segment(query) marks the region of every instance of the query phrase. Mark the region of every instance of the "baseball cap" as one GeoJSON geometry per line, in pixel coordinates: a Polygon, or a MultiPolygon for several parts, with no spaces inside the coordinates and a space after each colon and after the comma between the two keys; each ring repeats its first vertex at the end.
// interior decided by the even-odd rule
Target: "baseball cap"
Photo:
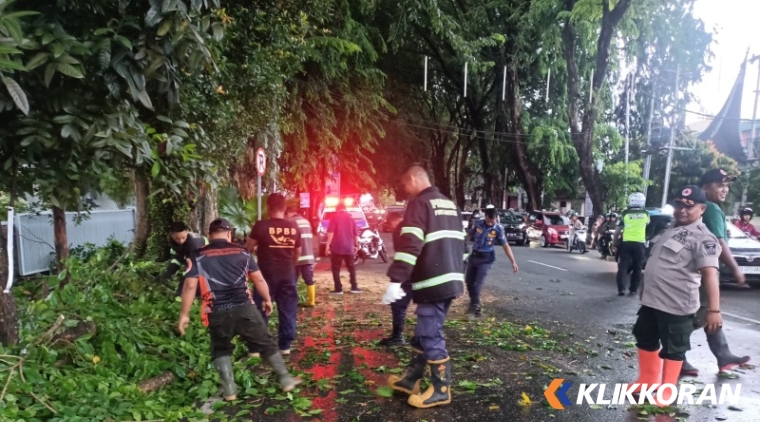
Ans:
{"type": "Polygon", "coordinates": [[[222,218],[218,218],[210,223],[209,229],[209,233],[213,233],[221,231],[231,231],[232,227],[230,223],[227,219],[222,218]]]}
{"type": "Polygon", "coordinates": [[[702,175],[701,182],[702,186],[707,185],[713,183],[722,183],[733,182],[738,178],[734,175],[729,175],[723,168],[709,170],[702,175]]]}
{"type": "Polygon", "coordinates": [[[700,187],[693,185],[688,185],[683,188],[679,193],[674,200],[674,202],[679,202],[689,207],[699,204],[704,204],[708,201],[705,193],[700,187]]]}

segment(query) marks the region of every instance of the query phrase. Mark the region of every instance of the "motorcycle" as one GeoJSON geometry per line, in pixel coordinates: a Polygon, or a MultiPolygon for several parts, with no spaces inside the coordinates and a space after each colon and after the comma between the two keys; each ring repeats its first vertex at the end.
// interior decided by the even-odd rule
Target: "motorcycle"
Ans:
{"type": "Polygon", "coordinates": [[[386,247],[377,229],[364,229],[359,238],[359,246],[356,253],[354,263],[358,264],[360,260],[363,262],[367,259],[376,259],[380,257],[384,263],[388,263],[388,255],[386,247]]]}
{"type": "Polygon", "coordinates": [[[609,256],[616,257],[616,247],[613,241],[615,230],[608,230],[603,233],[602,238],[599,243],[597,249],[601,254],[603,259],[605,259],[609,256]]]}
{"type": "Polygon", "coordinates": [[[587,227],[583,226],[576,228],[570,228],[569,239],[566,243],[567,252],[571,253],[575,249],[581,252],[581,254],[585,254],[587,251],[586,245],[587,227]]]}

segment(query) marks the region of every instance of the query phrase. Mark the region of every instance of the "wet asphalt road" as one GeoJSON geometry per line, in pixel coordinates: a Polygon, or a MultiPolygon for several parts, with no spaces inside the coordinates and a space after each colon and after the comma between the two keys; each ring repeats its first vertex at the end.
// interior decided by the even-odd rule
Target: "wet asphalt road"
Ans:
{"type": "MultiPolygon", "coordinates": [[[[631,382],[637,378],[635,348],[625,349],[625,345],[633,341],[631,331],[639,305],[637,297],[618,297],[615,279],[617,264],[612,261],[603,261],[595,250],[581,256],[576,252],[570,254],[563,248],[543,248],[533,245],[512,248],[520,266],[520,274],[514,275],[506,257],[500,250],[487,279],[485,291],[497,297],[494,309],[487,309],[486,313],[498,313],[519,321],[533,321],[558,333],[570,334],[573,340],[597,350],[598,356],[578,358],[569,369],[581,374],[563,376],[575,384],[569,395],[574,401],[578,383],[614,383],[631,382]]],[[[717,377],[717,364],[708,347],[704,334],[701,330],[692,334],[692,350],[687,354],[692,364],[700,368],[700,376],[690,381],[698,384],[727,382],[733,384],[742,383],[740,401],[733,410],[727,405],[710,408],[702,406],[684,406],[690,421],[724,420],[733,421],[760,421],[760,371],[743,369],[736,372],[738,379],[725,380],[717,377]]],[[[760,289],[745,290],[727,286],[721,289],[724,329],[733,352],[738,355],[750,355],[755,365],[760,358],[760,289]]],[[[557,413],[555,420],[603,421],[637,420],[632,412],[626,412],[625,408],[593,410],[582,404],[557,413]]],[[[540,418],[519,418],[523,420],[544,420],[540,418]]]]}
{"type": "MultiPolygon", "coordinates": [[[[618,297],[615,279],[617,265],[613,260],[603,261],[595,250],[583,255],[559,247],[541,248],[535,243],[526,246],[512,246],[520,268],[519,274],[513,274],[509,261],[500,249],[487,278],[484,294],[493,297],[491,304],[483,309],[485,317],[500,316],[512,321],[536,325],[550,330],[554,336],[563,337],[561,343],[590,353],[573,353],[561,361],[551,362],[562,371],[558,376],[574,383],[568,395],[574,403],[580,383],[631,383],[637,378],[637,360],[631,332],[639,305],[638,297],[618,297]]],[[[683,421],[724,421],[739,422],[760,421],[760,369],[739,369],[733,372],[738,379],[722,379],[717,376],[717,364],[708,347],[704,333],[700,330],[692,334],[692,350],[687,354],[692,364],[700,369],[700,376],[681,380],[702,389],[706,383],[742,385],[739,403],[731,408],[727,405],[713,406],[680,406],[678,418],[659,416],[650,419],[658,422],[683,421]]],[[[725,332],[733,352],[738,355],[751,355],[751,364],[759,364],[760,358],[760,289],[740,289],[725,285],[721,290],[725,332]]],[[[628,405],[593,409],[587,405],[575,405],[560,411],[554,411],[538,406],[523,408],[516,406],[514,398],[518,396],[522,388],[516,387],[503,398],[502,411],[498,418],[478,417],[479,422],[502,421],[506,416],[509,420],[533,422],[556,421],[600,422],[615,421],[633,422],[648,419],[628,410],[628,405]]],[[[376,260],[358,266],[359,271],[386,272],[387,266],[376,260]]],[[[390,236],[384,235],[391,257],[393,252],[390,236]]],[[[425,420],[439,421],[435,414],[427,414],[425,420]]],[[[472,420],[465,414],[460,414],[455,420],[472,420]]],[[[612,384],[604,396],[610,399],[612,384]]],[[[511,372],[515,368],[503,368],[511,372]]]]}

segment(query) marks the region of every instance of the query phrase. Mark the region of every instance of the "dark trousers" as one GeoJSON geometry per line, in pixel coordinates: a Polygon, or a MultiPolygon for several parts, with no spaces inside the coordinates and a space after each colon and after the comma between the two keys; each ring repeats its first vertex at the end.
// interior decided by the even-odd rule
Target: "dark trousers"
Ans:
{"type": "Polygon", "coordinates": [[[495,260],[495,255],[493,252],[487,253],[477,252],[475,251],[469,256],[465,276],[465,282],[469,296],[471,305],[480,305],[480,295],[488,272],[492,264],[495,260]]]}
{"type": "MultiPolygon", "coordinates": [[[[269,290],[270,296],[277,305],[278,317],[278,345],[281,351],[289,349],[296,335],[296,320],[298,308],[298,296],[295,278],[291,276],[278,276],[268,273],[261,272],[267,282],[269,290]]],[[[261,304],[264,300],[258,294],[254,294],[254,302],[261,308],[261,304]]],[[[268,317],[262,313],[264,319],[268,324],[268,317]]],[[[250,352],[258,351],[249,349],[250,352]]]]}
{"type": "Polygon", "coordinates": [[[617,277],[618,292],[624,292],[626,276],[629,269],[632,269],[629,291],[635,293],[638,289],[641,277],[641,271],[645,250],[645,244],[640,242],[623,242],[619,252],[619,257],[617,277]]]}
{"type": "Polygon", "coordinates": [[[345,263],[349,273],[350,278],[350,282],[352,289],[358,289],[356,277],[356,273],[354,263],[354,255],[339,255],[331,254],[331,266],[334,283],[334,289],[337,293],[342,291],[342,284],[340,280],[340,271],[342,263],[345,263]]]}
{"type": "Polygon", "coordinates": [[[306,285],[309,286],[314,285],[313,275],[314,273],[314,264],[305,264],[296,266],[296,281],[299,276],[303,278],[306,285]]]}
{"type": "Polygon", "coordinates": [[[213,359],[226,356],[231,356],[234,350],[232,339],[236,336],[240,336],[246,343],[249,349],[259,351],[263,357],[268,357],[278,353],[277,347],[260,312],[252,304],[225,310],[212,312],[208,316],[208,328],[211,340],[211,353],[213,359]]]}
{"type": "Polygon", "coordinates": [[[677,361],[684,361],[686,352],[690,349],[690,335],[694,329],[695,315],[674,315],[645,306],[641,306],[638,312],[638,317],[633,329],[633,333],[636,339],[638,348],[650,352],[660,350],[659,358],[677,361]]]}
{"type": "Polygon", "coordinates": [[[419,303],[416,310],[417,320],[414,337],[411,341],[412,346],[423,351],[423,355],[427,360],[432,361],[442,360],[449,356],[446,346],[443,330],[444,321],[453,299],[448,300],[428,303],[419,303]]]}
{"type": "Polygon", "coordinates": [[[401,333],[405,324],[405,319],[408,307],[411,302],[412,298],[411,286],[407,283],[402,283],[402,290],[407,294],[402,298],[392,303],[391,302],[392,322],[394,333],[398,330],[399,333],[401,333]]]}

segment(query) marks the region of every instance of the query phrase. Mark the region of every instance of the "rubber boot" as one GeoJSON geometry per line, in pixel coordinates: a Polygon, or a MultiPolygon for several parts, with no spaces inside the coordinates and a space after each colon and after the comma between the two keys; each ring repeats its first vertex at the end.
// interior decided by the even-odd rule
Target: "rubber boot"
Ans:
{"type": "Polygon", "coordinates": [[[707,341],[711,351],[717,359],[720,372],[726,371],[749,362],[750,358],[749,356],[745,356],[741,357],[733,355],[730,350],[722,328],[720,328],[714,334],[707,333],[707,341]]]}
{"type": "MultiPolygon", "coordinates": [[[[663,360],[662,379],[662,385],[672,384],[676,387],[675,394],[677,397],[678,385],[678,381],[681,371],[683,362],[665,359],[663,360]]],[[[662,389],[662,402],[656,398],[655,399],[658,407],[666,407],[671,405],[674,403],[664,404],[668,401],[673,398],[674,392],[671,388],[662,389]]]]}
{"type": "Polygon", "coordinates": [[[410,395],[415,395],[419,393],[421,380],[425,373],[427,360],[424,357],[423,352],[417,349],[413,349],[414,353],[414,356],[405,371],[402,375],[390,375],[387,382],[392,389],[406,393],[410,395]]]}
{"type": "Polygon", "coordinates": [[[398,326],[394,324],[392,333],[390,337],[380,340],[379,345],[384,346],[397,346],[406,344],[405,339],[403,333],[403,327],[398,326]]]}
{"type": "Polygon", "coordinates": [[[314,307],[316,304],[315,300],[316,298],[316,286],[314,285],[309,285],[311,286],[307,286],[307,294],[306,301],[302,303],[299,304],[299,306],[304,307],[314,307]]]}
{"type": "Polygon", "coordinates": [[[236,392],[237,394],[237,389],[234,380],[231,358],[230,356],[222,356],[214,360],[215,367],[219,375],[224,398],[227,401],[233,401],[237,399],[236,392]]]}
{"type": "Polygon", "coordinates": [[[688,362],[686,358],[685,358],[682,364],[682,369],[681,367],[680,375],[681,377],[688,376],[698,376],[699,374],[699,370],[688,362]]]}
{"type": "Polygon", "coordinates": [[[294,377],[288,372],[281,354],[280,353],[276,353],[267,358],[269,363],[272,368],[274,373],[278,376],[280,385],[283,392],[290,392],[298,385],[302,383],[302,379],[298,377],[294,377]]]}
{"type": "Polygon", "coordinates": [[[633,383],[640,385],[632,392],[636,394],[641,392],[644,385],[650,386],[661,383],[661,373],[663,366],[663,362],[659,355],[659,351],[647,351],[642,349],[638,349],[639,378],[633,383]]]}
{"type": "Polygon", "coordinates": [[[428,361],[429,366],[431,373],[431,385],[424,393],[409,396],[408,403],[412,406],[418,408],[428,408],[441,405],[449,404],[451,401],[451,392],[450,388],[451,380],[451,361],[448,356],[446,359],[435,361],[428,361]]]}

